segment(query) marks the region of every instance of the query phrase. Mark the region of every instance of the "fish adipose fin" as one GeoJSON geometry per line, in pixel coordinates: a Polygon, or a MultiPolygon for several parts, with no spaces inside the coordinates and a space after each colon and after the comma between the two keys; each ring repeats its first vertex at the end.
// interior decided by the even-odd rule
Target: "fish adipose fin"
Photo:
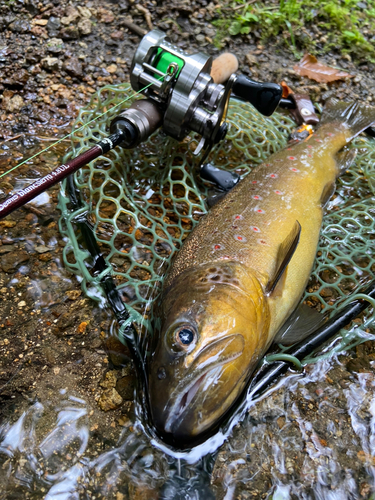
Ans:
{"type": "Polygon", "coordinates": [[[285,345],[290,345],[302,340],[318,329],[324,323],[327,318],[327,315],[319,313],[316,309],[313,309],[302,303],[298,306],[279,330],[274,340],[274,343],[279,343],[285,345]]]}
{"type": "Polygon", "coordinates": [[[338,175],[340,176],[344,174],[350,167],[354,161],[357,154],[357,150],[355,149],[348,149],[350,150],[345,150],[340,152],[336,154],[336,160],[338,171],[338,175]]]}
{"type": "Polygon", "coordinates": [[[280,244],[276,260],[275,265],[274,271],[270,277],[265,290],[266,294],[270,295],[274,291],[277,284],[283,275],[298,245],[301,231],[301,227],[300,222],[296,221],[291,231],[284,241],[280,244]]]}
{"type": "Polygon", "coordinates": [[[360,133],[371,126],[375,123],[375,108],[358,103],[359,102],[346,103],[333,98],[327,102],[324,108],[321,121],[320,126],[337,121],[347,124],[351,131],[351,135],[347,140],[348,142],[360,133]]]}

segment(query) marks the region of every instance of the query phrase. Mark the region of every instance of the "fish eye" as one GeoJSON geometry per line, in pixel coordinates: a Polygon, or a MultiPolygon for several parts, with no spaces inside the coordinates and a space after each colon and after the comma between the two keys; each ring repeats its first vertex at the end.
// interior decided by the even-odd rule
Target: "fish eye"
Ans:
{"type": "Polygon", "coordinates": [[[195,331],[189,327],[185,326],[177,330],[175,334],[175,338],[177,342],[181,347],[185,348],[192,344],[195,339],[195,331]]]}

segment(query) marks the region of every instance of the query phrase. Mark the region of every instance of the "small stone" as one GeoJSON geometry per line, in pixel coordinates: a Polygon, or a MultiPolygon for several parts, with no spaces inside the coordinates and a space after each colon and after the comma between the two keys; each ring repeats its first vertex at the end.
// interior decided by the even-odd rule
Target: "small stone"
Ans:
{"type": "Polygon", "coordinates": [[[51,253],[47,252],[47,253],[40,254],[38,258],[39,260],[43,262],[47,262],[51,260],[52,258],[52,257],[51,253]]]}
{"type": "Polygon", "coordinates": [[[68,290],[70,291],[66,291],[65,294],[69,299],[73,301],[78,299],[81,295],[81,290],[68,290]]]}
{"type": "Polygon", "coordinates": [[[121,396],[124,400],[128,400],[129,401],[133,400],[134,396],[134,392],[136,380],[134,376],[133,375],[129,375],[121,378],[117,381],[116,388],[117,391],[121,396]]]}
{"type": "Polygon", "coordinates": [[[79,20],[78,26],[77,24],[79,30],[82,35],[89,35],[92,31],[92,23],[89,19],[85,18],[80,21],[79,20]]]}
{"type": "Polygon", "coordinates": [[[22,308],[26,306],[26,302],[24,301],[20,301],[17,306],[18,308],[22,308]]]}
{"type": "Polygon", "coordinates": [[[112,74],[116,72],[117,70],[117,66],[118,65],[113,64],[109,65],[106,69],[108,72],[108,73],[112,74]]]}
{"type": "Polygon", "coordinates": [[[15,246],[13,245],[4,245],[0,246],[0,255],[2,255],[11,252],[15,250],[15,246]]]}
{"type": "Polygon", "coordinates": [[[42,26],[46,26],[48,24],[48,20],[46,19],[38,19],[33,22],[34,25],[42,26]]]}
{"type": "Polygon", "coordinates": [[[64,28],[60,33],[61,37],[66,40],[74,40],[79,39],[79,35],[80,36],[78,28],[75,26],[71,26],[64,28]]]}
{"type": "Polygon", "coordinates": [[[129,361],[130,355],[129,349],[114,336],[110,336],[106,341],[106,348],[108,352],[110,359],[114,366],[122,366],[129,361]]]}
{"type": "Polygon", "coordinates": [[[61,22],[59,18],[52,16],[48,19],[47,25],[47,29],[50,31],[57,31],[59,30],[61,26],[61,22]]]}
{"type": "Polygon", "coordinates": [[[14,32],[19,33],[26,33],[30,31],[31,29],[29,22],[25,20],[21,19],[17,19],[9,25],[9,29],[14,32]]]}
{"type": "Polygon", "coordinates": [[[79,13],[82,18],[87,18],[88,20],[91,16],[92,15],[90,9],[89,9],[86,7],[81,6],[77,6],[77,9],[79,13]]]}
{"type": "Polygon", "coordinates": [[[72,57],[65,61],[63,67],[67,72],[73,76],[78,77],[82,76],[83,75],[82,64],[79,60],[79,59],[75,57],[72,57]]]}
{"type": "Polygon", "coordinates": [[[27,252],[22,250],[18,252],[13,252],[2,256],[0,260],[0,265],[3,271],[7,273],[11,273],[15,271],[20,264],[29,260],[29,256],[27,252]]]}
{"type": "Polygon", "coordinates": [[[47,252],[51,250],[50,248],[44,245],[39,245],[35,247],[35,251],[40,254],[46,253],[47,252]]]}
{"type": "Polygon", "coordinates": [[[111,35],[110,35],[113,40],[122,40],[124,39],[124,35],[123,31],[118,30],[111,33],[111,35]]]}
{"type": "Polygon", "coordinates": [[[12,113],[21,110],[21,109],[25,104],[25,103],[21,96],[16,94],[16,95],[11,98],[6,104],[6,110],[12,113]]]}
{"type": "Polygon", "coordinates": [[[114,388],[116,387],[117,379],[117,371],[115,370],[111,370],[106,373],[104,379],[100,382],[100,386],[106,389],[114,388]]]}
{"type": "Polygon", "coordinates": [[[48,41],[47,46],[47,50],[50,52],[55,54],[60,53],[64,50],[64,43],[62,39],[58,38],[52,38],[48,41]]]}
{"type": "Polygon", "coordinates": [[[79,334],[83,334],[86,333],[87,325],[88,327],[88,322],[84,321],[80,323],[77,329],[77,333],[79,334]]]}
{"type": "Polygon", "coordinates": [[[258,61],[256,56],[250,53],[249,53],[247,54],[246,55],[246,59],[250,67],[254,66],[258,64],[258,61]]]}
{"type": "Polygon", "coordinates": [[[121,405],[123,401],[121,397],[118,393],[114,388],[112,388],[104,391],[102,395],[100,397],[98,403],[99,407],[104,411],[109,411],[117,408],[121,405]]]}

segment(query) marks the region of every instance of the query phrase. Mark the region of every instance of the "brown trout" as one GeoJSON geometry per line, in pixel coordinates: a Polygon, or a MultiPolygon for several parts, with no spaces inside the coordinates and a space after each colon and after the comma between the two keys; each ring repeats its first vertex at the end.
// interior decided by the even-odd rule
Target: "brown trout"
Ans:
{"type": "Polygon", "coordinates": [[[218,203],[200,222],[186,240],[166,277],[156,316],[155,337],[148,368],[150,407],[155,428],[167,441],[188,444],[201,439],[216,426],[242,393],[255,367],[274,339],[276,334],[298,305],[310,275],[316,253],[323,214],[323,207],[333,193],[336,179],[350,164],[353,158],[353,150],[337,153],[362,131],[375,122],[375,108],[332,101],[326,106],[321,123],[316,132],[306,140],[285,148],[257,167],[218,203]]]}

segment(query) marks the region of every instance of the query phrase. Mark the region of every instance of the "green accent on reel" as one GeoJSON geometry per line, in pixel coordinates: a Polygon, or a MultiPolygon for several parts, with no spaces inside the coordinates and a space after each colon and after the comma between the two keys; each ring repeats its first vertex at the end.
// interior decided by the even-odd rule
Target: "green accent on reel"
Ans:
{"type": "MultiPolygon", "coordinates": [[[[117,148],[74,173],[74,181],[84,205],[76,211],[72,210],[66,192],[65,180],[60,194],[59,207],[63,214],[59,222],[61,232],[66,240],[63,256],[66,267],[81,278],[84,293],[91,299],[105,301],[105,296],[100,284],[101,277],[91,272],[91,258],[75,226],[75,218],[84,212],[92,226],[96,239],[120,294],[140,329],[151,331],[152,303],[160,291],[164,276],[173,257],[207,209],[205,201],[211,188],[201,181],[197,173],[200,160],[192,154],[200,138],[192,132],[186,141],[178,142],[157,132],[135,150],[117,148]]],[[[320,311],[333,314],[349,300],[354,300],[361,286],[372,280],[375,272],[375,140],[360,135],[350,146],[359,149],[354,165],[338,179],[336,192],[326,207],[315,263],[303,298],[306,304],[320,311]]],[[[286,114],[276,112],[269,119],[259,114],[250,104],[230,99],[227,118],[229,129],[226,138],[214,147],[208,160],[216,166],[245,176],[256,166],[286,145],[288,135],[295,127],[294,121],[286,114]]],[[[107,136],[107,129],[112,118],[109,114],[94,122],[87,124],[90,120],[121,101],[132,90],[128,84],[106,86],[93,96],[86,108],[81,109],[75,127],[89,124],[72,137],[72,150],[68,157],[77,155],[87,149],[87,143],[107,136]]],[[[375,339],[375,317],[371,305],[361,316],[361,322],[341,331],[341,339],[327,347],[324,356],[329,356],[332,352],[346,350],[366,340],[375,339]]],[[[138,96],[127,101],[122,109],[130,106],[138,96]]],[[[302,362],[313,362],[317,358],[309,357],[302,362]]],[[[164,69],[171,62],[164,58],[164,69]]]]}
{"type": "Polygon", "coordinates": [[[167,75],[170,64],[175,63],[177,64],[179,68],[176,74],[176,78],[179,75],[184,65],[184,60],[180,58],[169,52],[159,47],[153,60],[153,67],[167,75]]]}

